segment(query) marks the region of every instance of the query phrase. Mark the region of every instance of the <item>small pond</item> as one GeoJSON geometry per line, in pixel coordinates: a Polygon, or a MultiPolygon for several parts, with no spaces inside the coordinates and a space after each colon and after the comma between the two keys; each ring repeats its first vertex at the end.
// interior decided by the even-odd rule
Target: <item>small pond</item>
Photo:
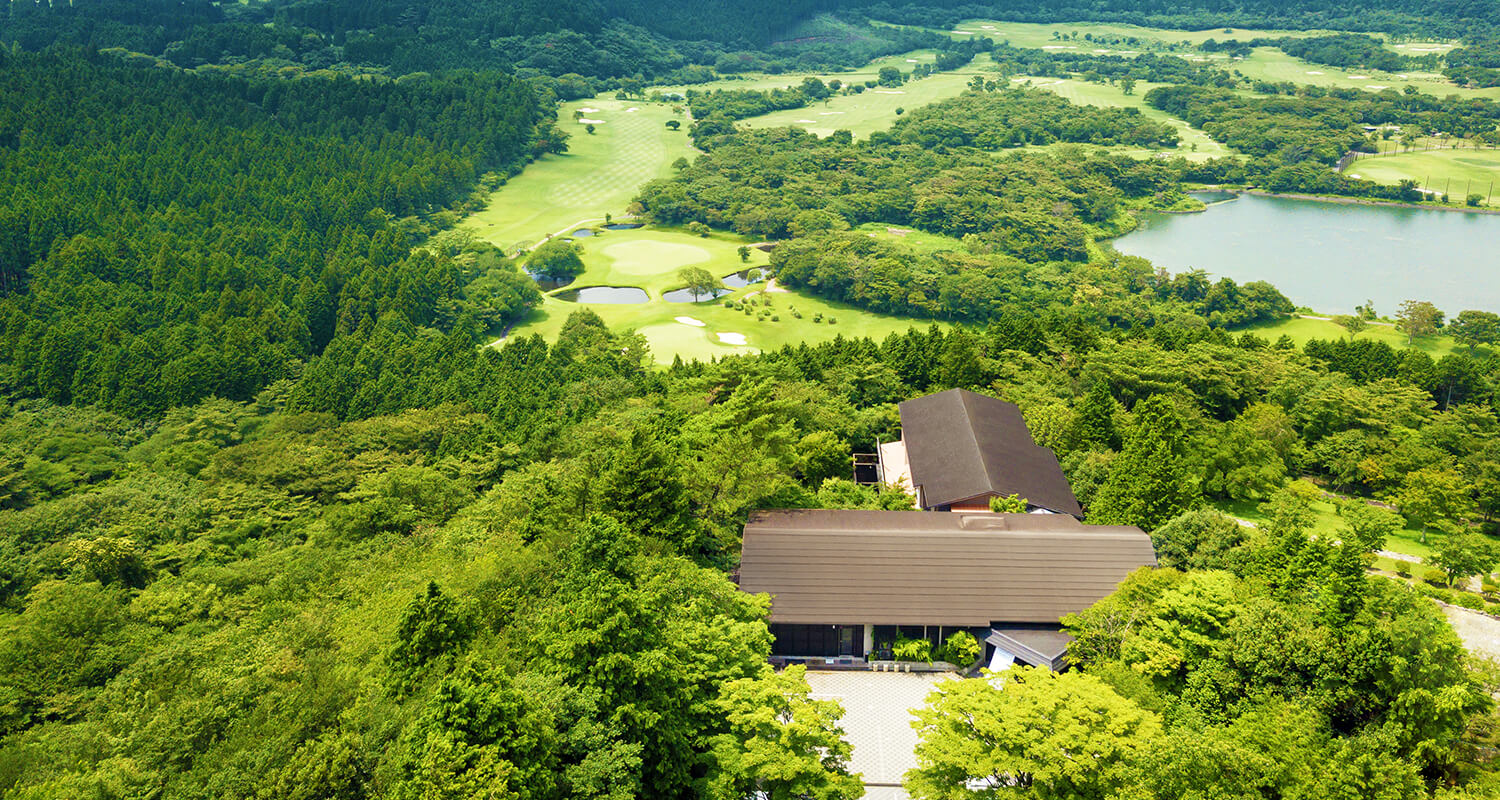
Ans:
{"type": "Polygon", "coordinates": [[[756,269],[742,271],[723,277],[722,281],[726,287],[733,289],[744,288],[764,281],[766,274],[764,270],[756,269]],[[750,280],[751,273],[754,273],[754,280],[750,280]]]}
{"type": "Polygon", "coordinates": [[[712,300],[731,293],[731,289],[727,288],[715,290],[712,294],[699,294],[695,296],[690,290],[683,288],[663,293],[663,299],[669,302],[702,302],[712,300]]]}
{"type": "Polygon", "coordinates": [[[604,226],[606,230],[618,231],[621,230],[632,230],[644,227],[644,223],[615,223],[604,226]]]}
{"type": "Polygon", "coordinates": [[[590,237],[595,235],[593,229],[584,228],[572,232],[571,236],[578,238],[590,237]]]}
{"type": "Polygon", "coordinates": [[[650,299],[645,291],[637,287],[593,286],[570,290],[554,295],[555,298],[565,301],[583,303],[622,304],[645,303],[650,299]]]}
{"type": "Polygon", "coordinates": [[[548,292],[566,286],[572,282],[573,278],[558,280],[542,276],[527,270],[526,274],[532,278],[543,292],[548,292]]]}

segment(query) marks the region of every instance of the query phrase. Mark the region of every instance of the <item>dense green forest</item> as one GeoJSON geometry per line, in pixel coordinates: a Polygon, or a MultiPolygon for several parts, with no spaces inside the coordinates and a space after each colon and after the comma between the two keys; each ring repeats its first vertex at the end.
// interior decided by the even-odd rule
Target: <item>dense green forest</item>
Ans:
{"type": "MultiPolygon", "coordinates": [[[[950,387],[978,390],[1018,403],[1037,442],[1054,451],[1091,522],[1140,526],[1151,534],[1162,568],[1140,570],[1096,606],[1066,619],[1073,670],[949,684],[920,716],[922,766],[907,783],[919,800],[953,797],[972,782],[1022,783],[1033,796],[1146,800],[1289,797],[1472,800],[1497,796],[1500,669],[1470,657],[1432,599],[1497,612],[1494,596],[1450,588],[1495,568],[1500,486],[1500,319],[1465,309],[1445,326],[1465,348],[1438,356],[1356,335],[1299,344],[1240,330],[1294,310],[1274,285],[1167,272],[1101,244],[1133,226],[1133,211],[1201,209],[1183,187],[1210,183],[1412,200],[1413,188],[1348,179],[1329,168],[1395,130],[1497,142],[1500,103],[1250,82],[1218,63],[1021,48],[865,21],[946,28],[963,18],[1336,28],[1480,37],[1500,16],[1494,0],[1425,4],[1402,0],[1054,4],[564,0],[553,2],[77,2],[8,5],[1,24],[0,124],[0,798],[556,799],[860,797],[832,701],[811,699],[800,670],[772,671],[767,597],[742,594],[732,581],[746,515],[761,508],[910,509],[909,496],[849,481],[851,457],[899,436],[897,402],[950,387]],[[856,336],[709,362],[657,364],[644,337],[579,310],[552,341],[519,335],[485,346],[541,299],[536,284],[503,254],[452,224],[537,156],[566,151],[553,100],[743,72],[838,68],[921,47],[939,51],[935,65],[877,73],[889,87],[990,54],[996,71],[866,137],[736,127],[734,121],[864,88],[809,78],[791,89],[689,93],[698,158],[640,189],[634,211],[661,225],[703,225],[777,243],[768,267],[785,287],[915,322],[880,342],[856,336]],[[1008,78],[1068,74],[1096,82],[1154,81],[1145,104],[1205,131],[1236,154],[1201,162],[1178,157],[1178,130],[1132,108],[1080,106],[1008,78]],[[1408,583],[1367,573],[1403,523],[1432,538],[1438,579],[1408,583]],[[1254,509],[1269,521],[1249,528],[1210,505],[1254,509]],[[975,737],[976,719],[1005,736],[975,737]]],[[[1320,64],[1404,66],[1365,35],[1262,40],[1320,64]]],[[[1489,82],[1500,63],[1481,42],[1446,63],[1455,80],[1489,82]]]]}
{"type": "Polygon", "coordinates": [[[107,56],[2,54],[0,58],[0,321],[0,383],[10,392],[98,406],[143,418],[209,396],[246,400],[340,337],[391,319],[438,328],[494,324],[523,310],[538,295],[528,279],[496,258],[464,265],[432,251],[413,252],[397,218],[438,210],[465,197],[486,172],[516,170],[536,153],[565,146],[552,117],[524,84],[500,75],[385,81],[323,80],[265,81],[190,75],[176,70],[133,67],[107,56]]]}

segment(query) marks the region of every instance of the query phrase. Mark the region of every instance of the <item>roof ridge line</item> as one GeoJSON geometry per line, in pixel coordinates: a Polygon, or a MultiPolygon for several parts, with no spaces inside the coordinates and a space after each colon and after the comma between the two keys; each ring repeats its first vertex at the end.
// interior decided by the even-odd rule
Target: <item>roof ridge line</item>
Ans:
{"type": "Polygon", "coordinates": [[[963,389],[956,389],[967,423],[968,432],[974,443],[974,450],[979,464],[980,470],[984,476],[985,484],[993,490],[997,485],[994,476],[990,472],[984,449],[977,436],[977,423],[975,419],[973,410],[968,402],[970,394],[979,395],[963,389]]]}

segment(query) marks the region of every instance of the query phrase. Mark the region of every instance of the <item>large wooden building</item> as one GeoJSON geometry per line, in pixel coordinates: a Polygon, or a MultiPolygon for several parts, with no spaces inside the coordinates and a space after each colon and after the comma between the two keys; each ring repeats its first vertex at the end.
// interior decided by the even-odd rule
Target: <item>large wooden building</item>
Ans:
{"type": "Polygon", "coordinates": [[[937,645],[955,630],[968,630],[987,645],[988,664],[1014,661],[1061,669],[1068,638],[1060,632],[1060,617],[1084,609],[1114,590],[1133,569],[1157,563],[1149,536],[1136,527],[1085,525],[1069,514],[1011,514],[844,510],[782,510],[754,512],[745,528],[739,579],[742,590],[772,595],[771,626],[775,637],[774,656],[867,658],[900,637],[925,638],[937,645]]]}
{"type": "Polygon", "coordinates": [[[1035,444],[1017,405],[965,390],[954,389],[906,401],[899,405],[902,439],[880,446],[878,471],[883,482],[901,485],[913,494],[916,508],[937,511],[988,511],[990,498],[1016,495],[1027,501],[1028,512],[1066,514],[1081,520],[1082,510],[1052,450],[1035,444]]]}

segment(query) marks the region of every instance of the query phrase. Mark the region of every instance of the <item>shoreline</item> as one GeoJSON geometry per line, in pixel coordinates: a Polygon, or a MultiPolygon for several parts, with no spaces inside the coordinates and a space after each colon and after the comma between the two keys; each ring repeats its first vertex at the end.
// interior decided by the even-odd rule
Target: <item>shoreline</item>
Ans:
{"type": "Polygon", "coordinates": [[[1362,198],[1334,195],[1274,192],[1255,189],[1237,189],[1212,186],[1206,186],[1201,189],[1194,189],[1189,191],[1215,191],[1232,193],[1238,195],[1248,194],[1255,196],[1295,199],[1338,204],[1404,208],[1486,215],[1500,215],[1500,208],[1427,204],[1369,198],[1362,198]]]}

